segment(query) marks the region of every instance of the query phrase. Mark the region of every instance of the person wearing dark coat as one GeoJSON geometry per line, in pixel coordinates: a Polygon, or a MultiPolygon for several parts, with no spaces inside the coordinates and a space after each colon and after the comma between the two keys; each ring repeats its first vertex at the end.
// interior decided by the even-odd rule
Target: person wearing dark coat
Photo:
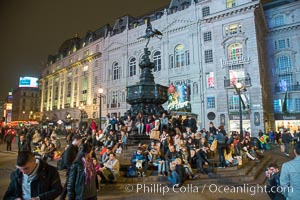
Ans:
{"type": "Polygon", "coordinates": [[[7,145],[6,150],[8,151],[12,151],[12,144],[14,136],[15,135],[11,132],[13,131],[9,129],[9,131],[8,129],[4,136],[4,141],[7,145]]]}
{"type": "MultiPolygon", "coordinates": [[[[73,162],[76,159],[78,152],[79,147],[82,141],[82,139],[80,135],[74,135],[72,139],[72,143],[67,147],[65,154],[63,158],[64,166],[67,169],[66,176],[68,180],[69,173],[73,162]]],[[[60,200],[64,200],[66,198],[67,192],[67,181],[66,181],[64,186],[63,191],[60,197],[60,200]]]]}
{"type": "Polygon", "coordinates": [[[92,159],[92,154],[93,152],[92,147],[90,144],[86,143],[87,144],[84,144],[82,149],[79,153],[76,159],[72,165],[70,171],[69,176],[67,182],[67,187],[68,199],[71,200],[97,200],[97,175],[92,159]]]}
{"type": "Polygon", "coordinates": [[[180,187],[186,179],[184,168],[182,164],[182,160],[179,158],[177,158],[172,162],[170,167],[172,172],[171,175],[168,176],[168,180],[175,185],[173,186],[175,187],[180,187]]]}
{"type": "Polygon", "coordinates": [[[8,200],[22,199],[39,200],[54,200],[59,196],[62,191],[62,187],[60,177],[58,172],[56,168],[39,159],[35,159],[34,154],[28,151],[22,151],[18,153],[17,160],[17,169],[12,173],[10,177],[11,181],[5,194],[3,199],[8,200]]]}
{"type": "Polygon", "coordinates": [[[19,153],[21,151],[31,151],[31,146],[29,141],[27,140],[25,135],[23,134],[21,134],[19,140],[18,145],[18,149],[19,153]]]}

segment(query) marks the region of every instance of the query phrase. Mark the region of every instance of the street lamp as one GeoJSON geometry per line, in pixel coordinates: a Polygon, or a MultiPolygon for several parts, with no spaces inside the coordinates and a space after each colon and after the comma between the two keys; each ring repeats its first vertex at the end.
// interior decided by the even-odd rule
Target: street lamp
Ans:
{"type": "Polygon", "coordinates": [[[33,115],[32,117],[33,114],[33,111],[30,111],[29,119],[32,120],[33,115]]]}
{"type": "Polygon", "coordinates": [[[237,94],[238,94],[239,102],[239,115],[240,131],[240,137],[241,141],[243,137],[243,126],[242,122],[243,124],[242,117],[242,104],[241,91],[244,87],[242,83],[241,82],[237,82],[234,86],[235,89],[237,94]]]}
{"type": "Polygon", "coordinates": [[[103,95],[103,88],[99,88],[98,91],[99,96],[98,94],[99,102],[99,129],[102,129],[102,122],[101,124],[102,116],[102,97],[105,97],[105,95],[103,95]]]}
{"type": "Polygon", "coordinates": [[[79,127],[81,130],[82,124],[82,118],[85,107],[82,102],[79,107],[80,113],[80,122],[79,127]]]}
{"type": "Polygon", "coordinates": [[[23,115],[23,121],[25,121],[25,111],[22,111],[23,115]]]}

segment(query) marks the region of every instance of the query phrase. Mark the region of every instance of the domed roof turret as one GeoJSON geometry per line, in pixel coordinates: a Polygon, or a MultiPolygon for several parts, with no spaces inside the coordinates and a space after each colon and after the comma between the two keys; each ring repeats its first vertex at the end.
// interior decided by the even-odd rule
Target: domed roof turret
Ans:
{"type": "Polygon", "coordinates": [[[80,47],[80,43],[81,39],[78,35],[79,34],[74,34],[76,35],[72,38],[64,41],[58,50],[58,52],[64,56],[68,53],[67,52],[71,50],[75,47],[77,49],[81,48],[80,47]]]}

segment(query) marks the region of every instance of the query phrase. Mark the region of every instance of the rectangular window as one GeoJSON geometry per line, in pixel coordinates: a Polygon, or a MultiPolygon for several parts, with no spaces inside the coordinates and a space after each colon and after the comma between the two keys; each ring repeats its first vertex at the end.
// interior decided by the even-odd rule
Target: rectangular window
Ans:
{"type": "Polygon", "coordinates": [[[98,76],[95,76],[94,79],[94,84],[97,85],[98,83],[98,76]]]}
{"type": "Polygon", "coordinates": [[[274,25],[275,27],[278,26],[284,25],[284,19],[282,15],[278,16],[277,15],[274,19],[274,25]]]}
{"type": "Polygon", "coordinates": [[[202,9],[202,17],[204,17],[210,15],[210,8],[209,7],[205,7],[203,8],[202,9]]]}
{"type": "Polygon", "coordinates": [[[239,99],[238,95],[234,95],[230,97],[229,98],[229,103],[228,107],[229,105],[229,110],[234,111],[239,109],[239,99]]]}
{"type": "Polygon", "coordinates": [[[286,48],[285,40],[283,39],[278,41],[279,47],[280,49],[285,48],[286,48]]]}
{"type": "Polygon", "coordinates": [[[294,99],[290,98],[291,99],[287,99],[287,108],[288,112],[294,112],[294,99]]]}
{"type": "Polygon", "coordinates": [[[214,88],[214,72],[210,72],[206,73],[207,87],[208,88],[214,88]]]}
{"type": "Polygon", "coordinates": [[[170,69],[174,68],[174,56],[173,55],[169,55],[169,67],[170,69]]]}
{"type": "Polygon", "coordinates": [[[207,107],[208,109],[213,108],[215,108],[215,97],[207,97],[207,107]]]}
{"type": "Polygon", "coordinates": [[[236,6],[236,0],[226,0],[226,8],[231,8],[236,6]]]}
{"type": "Polygon", "coordinates": [[[300,98],[296,98],[295,101],[295,112],[300,112],[300,98]]]}
{"type": "Polygon", "coordinates": [[[206,50],[204,51],[205,59],[205,63],[209,63],[213,62],[213,55],[212,50],[206,50]]]}
{"type": "Polygon", "coordinates": [[[209,31],[210,32],[205,32],[204,35],[204,41],[211,41],[212,40],[211,36],[211,32],[209,31]]]}
{"type": "Polygon", "coordinates": [[[88,65],[87,65],[83,67],[83,71],[88,71],[88,65]]]}
{"type": "Polygon", "coordinates": [[[185,52],[185,57],[186,55],[185,61],[186,59],[186,64],[187,66],[190,65],[190,54],[188,50],[186,51],[185,52]]]}
{"type": "Polygon", "coordinates": [[[237,34],[238,30],[238,25],[237,24],[233,24],[229,26],[230,34],[230,35],[237,34]]]}

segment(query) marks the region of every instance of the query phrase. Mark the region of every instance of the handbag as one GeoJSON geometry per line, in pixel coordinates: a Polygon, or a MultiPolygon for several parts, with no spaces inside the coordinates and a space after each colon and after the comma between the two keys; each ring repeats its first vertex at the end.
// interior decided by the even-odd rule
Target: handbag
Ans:
{"type": "Polygon", "coordinates": [[[211,151],[215,151],[217,147],[217,140],[213,140],[212,145],[211,143],[210,149],[211,151]]]}

